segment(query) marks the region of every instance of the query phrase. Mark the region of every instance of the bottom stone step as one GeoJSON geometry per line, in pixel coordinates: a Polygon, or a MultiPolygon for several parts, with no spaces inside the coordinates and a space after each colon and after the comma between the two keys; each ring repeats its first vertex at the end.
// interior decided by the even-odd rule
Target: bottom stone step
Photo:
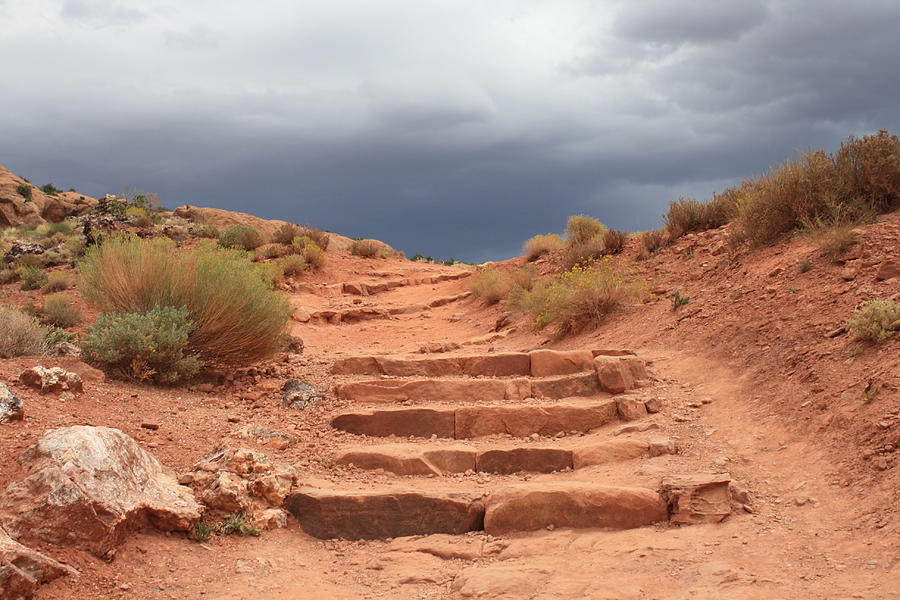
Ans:
{"type": "Polygon", "coordinates": [[[728,475],[683,477],[660,491],[638,487],[621,487],[579,482],[539,482],[514,485],[493,491],[484,496],[478,489],[468,492],[430,492],[410,490],[384,490],[348,491],[301,488],[286,497],[285,506],[299,521],[305,532],[317,538],[378,539],[439,533],[454,534],[483,530],[493,535],[550,528],[600,528],[623,529],[641,527],[681,516],[680,523],[720,521],[730,513],[728,475]],[[715,504],[714,511],[708,508],[709,503],[715,504]]]}

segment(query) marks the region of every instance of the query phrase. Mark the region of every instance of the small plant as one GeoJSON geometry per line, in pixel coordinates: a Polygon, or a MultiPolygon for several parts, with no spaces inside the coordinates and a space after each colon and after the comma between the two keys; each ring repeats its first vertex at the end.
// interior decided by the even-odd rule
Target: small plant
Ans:
{"type": "Polygon", "coordinates": [[[229,228],[219,237],[219,245],[225,248],[240,249],[248,251],[253,250],[262,244],[262,237],[258,230],[252,227],[244,225],[237,225],[229,228]]]}
{"type": "Polygon", "coordinates": [[[4,284],[13,283],[19,280],[20,276],[18,272],[14,269],[7,269],[9,268],[0,270],[0,284],[4,284]]]}
{"type": "Polygon", "coordinates": [[[224,517],[222,524],[222,530],[224,534],[229,535],[235,534],[243,536],[250,536],[257,537],[262,534],[260,529],[249,524],[246,520],[245,516],[241,513],[232,513],[224,517]]]}
{"type": "Polygon", "coordinates": [[[290,223],[285,223],[275,230],[272,236],[272,242],[277,244],[290,245],[295,237],[299,237],[305,234],[300,226],[290,223]]]}
{"type": "Polygon", "coordinates": [[[640,258],[646,259],[654,254],[666,244],[666,236],[663,230],[653,230],[645,232],[640,236],[641,244],[640,258]]]}
{"type": "Polygon", "coordinates": [[[52,325],[44,326],[44,344],[47,349],[47,352],[51,352],[61,344],[66,343],[73,343],[76,338],[75,334],[59,327],[52,325]]]}
{"type": "Polygon", "coordinates": [[[324,251],[328,249],[330,241],[330,235],[326,232],[312,227],[308,225],[301,228],[301,236],[304,236],[312,240],[314,244],[324,251]]]}
{"type": "Polygon", "coordinates": [[[598,236],[582,242],[570,243],[566,248],[563,254],[563,261],[564,267],[568,270],[580,264],[587,264],[599,259],[606,254],[606,247],[604,243],[603,236],[598,236]]]}
{"type": "Polygon", "coordinates": [[[579,244],[584,243],[603,234],[606,228],[598,219],[584,215],[573,215],[568,218],[565,233],[569,244],[579,244]]]}
{"type": "Polygon", "coordinates": [[[55,196],[64,190],[57,188],[51,183],[47,183],[40,187],[41,191],[48,195],[55,196]]]}
{"type": "Polygon", "coordinates": [[[188,311],[184,308],[165,307],[142,313],[109,313],[100,315],[94,324],[86,328],[86,335],[81,344],[82,352],[86,360],[102,365],[117,375],[143,382],[148,380],[169,384],[191,377],[197,373],[202,365],[198,355],[186,355],[189,336],[195,327],[188,317],[188,311]]]}
{"type": "Polygon", "coordinates": [[[623,250],[629,236],[626,231],[615,229],[609,229],[604,232],[603,236],[604,254],[618,254],[623,250]]]}
{"type": "Polygon", "coordinates": [[[473,293],[484,301],[489,305],[495,304],[507,296],[511,288],[511,283],[501,272],[491,269],[481,269],[472,276],[470,288],[473,293]]]}
{"type": "Polygon", "coordinates": [[[680,237],[690,232],[707,230],[721,227],[728,222],[736,207],[735,199],[730,194],[715,195],[712,201],[704,203],[691,198],[680,198],[676,201],[670,203],[669,210],[664,216],[665,228],[673,239],[680,237]]]}
{"type": "Polygon", "coordinates": [[[300,255],[308,265],[314,268],[322,268],[324,265],[326,260],[325,255],[325,251],[315,243],[304,246],[300,255]]]}
{"type": "Polygon", "coordinates": [[[742,297],[743,293],[742,290],[734,290],[731,294],[730,296],[732,300],[736,300],[742,297]]]}
{"type": "Polygon", "coordinates": [[[889,300],[871,300],[855,310],[847,322],[847,328],[852,338],[858,340],[876,344],[884,342],[891,338],[900,328],[900,303],[889,300]]]}
{"type": "Polygon", "coordinates": [[[862,403],[869,403],[875,399],[879,392],[879,388],[873,383],[875,382],[870,382],[863,391],[862,396],[862,403]]]}
{"type": "Polygon", "coordinates": [[[49,274],[46,282],[42,288],[42,292],[45,294],[49,294],[66,290],[73,287],[73,281],[70,275],[61,271],[54,271],[49,274]]]}
{"type": "Polygon", "coordinates": [[[192,536],[194,540],[200,543],[205,543],[209,541],[213,532],[213,527],[200,521],[196,521],[193,527],[192,536]]]}
{"type": "Polygon", "coordinates": [[[26,291],[39,289],[47,283],[48,277],[44,271],[36,267],[29,265],[22,265],[17,270],[22,282],[21,289],[26,291]]]}
{"type": "Polygon", "coordinates": [[[367,239],[362,240],[357,240],[353,242],[350,248],[351,254],[367,258],[374,258],[383,256],[383,251],[387,245],[377,240],[367,239]]]}
{"type": "Polygon", "coordinates": [[[191,233],[197,237],[212,239],[217,239],[221,236],[221,232],[218,227],[208,224],[195,225],[191,230],[191,233]]]}
{"type": "Polygon", "coordinates": [[[45,331],[34,317],[17,308],[6,306],[0,306],[0,358],[11,358],[20,356],[41,355],[45,353],[47,348],[44,337],[45,331]]]}
{"type": "Polygon", "coordinates": [[[284,257],[279,260],[284,276],[295,276],[300,274],[305,271],[308,265],[304,257],[300,255],[290,255],[284,257]]]}
{"type": "Polygon", "coordinates": [[[73,299],[63,294],[52,294],[45,299],[43,310],[44,318],[46,323],[62,328],[67,328],[75,326],[82,321],[82,316],[81,311],[77,308],[73,299]]]}
{"type": "Polygon", "coordinates": [[[805,259],[798,263],[797,269],[799,273],[804,273],[809,272],[812,268],[812,263],[809,259],[805,259]]]}
{"type": "Polygon", "coordinates": [[[32,193],[32,186],[27,184],[18,184],[15,189],[17,194],[23,197],[25,202],[31,202],[33,198],[32,193]]]}
{"type": "Polygon", "coordinates": [[[272,243],[261,246],[254,251],[254,256],[255,260],[279,258],[288,254],[292,251],[292,248],[278,243],[272,243]]]}
{"type": "Polygon", "coordinates": [[[565,244],[561,237],[555,234],[540,234],[531,238],[525,242],[524,247],[525,254],[528,261],[533,261],[545,254],[550,252],[557,251],[563,248],[565,244]]]}
{"type": "Polygon", "coordinates": [[[679,291],[676,291],[672,299],[672,309],[675,310],[690,303],[691,298],[686,296],[682,296],[679,291]]]}

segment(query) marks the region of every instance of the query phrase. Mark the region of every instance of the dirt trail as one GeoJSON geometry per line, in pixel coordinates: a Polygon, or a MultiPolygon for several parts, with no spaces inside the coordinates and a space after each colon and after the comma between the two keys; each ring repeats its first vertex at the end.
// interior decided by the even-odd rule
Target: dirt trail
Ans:
{"type": "MultiPolygon", "coordinates": [[[[287,448],[259,447],[278,460],[298,465],[303,485],[354,499],[358,508],[321,521],[340,531],[371,526],[375,532],[433,527],[453,529],[460,521],[444,498],[449,492],[474,499],[522,486],[540,490],[562,485],[591,490],[609,485],[652,490],[669,474],[726,473],[750,495],[746,511],[738,509],[723,522],[682,526],[662,522],[623,529],[567,528],[551,523],[560,515],[542,516],[552,524],[535,531],[515,531],[529,515],[513,514],[505,520],[511,532],[466,531],[364,541],[314,539],[296,522],[258,538],[216,538],[206,547],[175,536],[143,533],[129,539],[111,564],[73,554],[66,556],[84,572],[80,581],[58,580],[42,588],[39,598],[210,598],[223,600],[329,598],[663,599],[900,598],[900,540],[887,529],[860,530],[854,523],[855,498],[847,494],[828,457],[786,428],[747,379],[713,361],[645,343],[637,356],[649,362],[652,377],[628,397],[660,399],[661,411],[627,422],[615,417],[604,423],[547,419],[543,430],[529,431],[535,421],[496,411],[530,407],[550,412],[562,404],[617,406],[616,397],[601,389],[586,389],[578,371],[548,378],[513,374],[471,375],[472,368],[516,370],[517,354],[548,347],[547,340],[519,327],[495,328],[498,312],[462,295],[469,289],[466,279],[436,280],[442,275],[465,276],[463,269],[395,260],[373,261],[338,254],[329,272],[295,290],[291,302],[311,317],[291,327],[306,342],[305,359],[285,367],[293,375],[340,388],[338,396],[300,416],[277,404],[277,392],[244,401],[203,396],[213,438],[235,444],[234,433],[219,428],[222,414],[300,436],[300,442],[287,448]],[[535,455],[534,449],[564,450],[627,440],[643,443],[650,438],[676,444],[677,454],[662,453],[541,472],[549,454],[535,455]],[[329,374],[333,361],[355,356],[403,355],[392,369],[420,369],[422,361],[456,356],[503,357],[502,367],[437,366],[434,375],[389,376],[358,373],[329,374]],[[448,434],[389,436],[398,421],[373,425],[366,413],[422,408],[456,412],[448,434]],[[358,436],[331,425],[336,415],[356,413],[381,435],[358,436]],[[353,383],[427,381],[428,385],[369,395],[353,383]],[[453,447],[453,460],[477,456],[479,468],[455,469],[448,458],[421,460],[422,454],[453,447]],[[472,439],[461,430],[461,410],[472,407],[501,407],[474,417],[472,430],[490,432],[472,439]],[[371,509],[371,494],[405,491],[418,496],[406,507],[395,497],[371,509]],[[421,354],[418,349],[430,344],[459,344],[449,352],[421,354]],[[518,453],[496,455],[492,472],[482,452],[516,449],[518,453]],[[650,424],[655,428],[617,435],[623,425],[650,424]],[[363,454],[389,469],[359,469],[363,454]],[[409,519],[372,524],[373,515],[400,515],[409,519]],[[364,283],[375,292],[347,291],[343,283],[364,283]],[[508,472],[523,460],[533,467],[532,472],[508,472]],[[435,468],[439,473],[396,474],[410,469],[435,468]],[[458,400],[453,396],[461,379],[469,386],[458,400]],[[347,311],[372,309],[363,321],[347,311]],[[350,449],[361,453],[335,464],[350,449]],[[429,307],[438,298],[454,300],[429,307]],[[423,506],[421,498],[440,498],[423,506]]],[[[182,451],[153,450],[166,462],[181,469],[201,457],[203,444],[186,440],[203,428],[192,404],[181,411],[187,424],[169,440],[182,451]]],[[[418,417],[403,427],[426,428],[432,422],[418,417]]],[[[504,521],[495,519],[491,528],[503,530],[504,521]]],[[[628,349],[629,338],[616,345],[628,349]]]]}

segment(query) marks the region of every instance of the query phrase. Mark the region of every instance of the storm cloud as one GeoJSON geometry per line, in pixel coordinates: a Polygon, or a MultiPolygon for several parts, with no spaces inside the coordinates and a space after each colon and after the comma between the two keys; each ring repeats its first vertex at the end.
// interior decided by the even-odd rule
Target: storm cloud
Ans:
{"type": "Polygon", "coordinates": [[[0,163],[37,183],[51,182],[95,195],[131,187],[158,192],[168,207],[184,204],[215,206],[314,225],[351,236],[381,238],[406,252],[479,261],[513,256],[530,235],[561,230],[568,214],[590,213],[612,226],[636,231],[656,227],[668,202],[680,196],[704,197],[809,147],[836,148],[847,135],[899,129],[900,4],[894,1],[770,0],[607,0],[334,0],[327,2],[272,0],[258,2],[143,0],[0,0],[0,55],[5,58],[0,110],[0,163]]]}

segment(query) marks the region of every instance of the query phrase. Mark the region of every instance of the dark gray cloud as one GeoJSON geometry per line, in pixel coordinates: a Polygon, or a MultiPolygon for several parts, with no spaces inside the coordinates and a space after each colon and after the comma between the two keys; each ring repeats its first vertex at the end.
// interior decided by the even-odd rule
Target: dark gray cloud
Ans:
{"type": "Polygon", "coordinates": [[[165,203],[217,206],[313,224],[349,235],[381,238],[410,253],[479,260],[511,256],[533,234],[562,230],[567,214],[589,213],[616,227],[638,230],[656,227],[667,202],[680,196],[705,196],[812,146],[833,149],[848,135],[900,127],[897,111],[900,8],[895,2],[773,1],[645,1],[421,2],[410,0],[307,2],[276,0],[259,5],[213,0],[174,3],[169,0],[79,0],[9,3],[0,1],[0,13],[7,25],[0,37],[0,55],[7,56],[4,94],[0,98],[0,163],[31,179],[98,194],[131,186],[159,192],[165,203]]]}

